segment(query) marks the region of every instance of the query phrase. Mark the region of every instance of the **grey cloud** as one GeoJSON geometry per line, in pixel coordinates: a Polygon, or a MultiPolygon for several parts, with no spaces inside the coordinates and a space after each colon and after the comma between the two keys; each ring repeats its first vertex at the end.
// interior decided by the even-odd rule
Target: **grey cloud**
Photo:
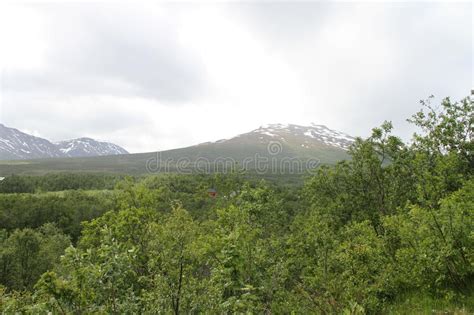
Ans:
{"type": "MultiPolygon", "coordinates": [[[[355,135],[364,135],[385,119],[393,120],[399,134],[407,138],[413,130],[404,121],[420,107],[418,101],[433,93],[439,98],[450,96],[457,99],[467,95],[472,87],[472,4],[406,3],[384,3],[272,2],[268,3],[245,3],[205,4],[219,10],[237,26],[246,29],[268,54],[282,59],[301,81],[305,104],[288,104],[279,118],[294,110],[305,110],[300,116],[317,123],[327,123],[330,127],[355,135]],[[354,46],[328,49],[321,39],[323,35],[332,38],[332,29],[345,22],[346,17],[351,22],[347,27],[361,28],[354,46]],[[371,56],[376,57],[378,47],[390,46],[390,56],[375,64],[371,56]],[[364,13],[373,13],[374,20],[356,14],[358,7],[364,13]],[[369,47],[354,47],[363,42],[369,47]]],[[[135,4],[111,4],[89,3],[63,5],[54,3],[35,6],[48,20],[46,27],[48,52],[45,66],[40,70],[5,69],[3,75],[3,118],[11,126],[21,128],[25,126],[55,140],[92,134],[121,135],[125,142],[116,141],[120,145],[152,148],[161,141],[156,135],[166,139],[177,138],[179,143],[191,144],[190,127],[183,117],[176,118],[176,131],[152,125],[164,118],[147,117],[146,108],[135,109],[134,98],[151,100],[170,109],[196,106],[217,99],[226,108],[237,101],[212,89],[213,82],[208,82],[205,67],[194,53],[181,44],[178,34],[180,12],[197,9],[200,5],[161,5],[159,9],[144,9],[135,4]],[[94,108],[95,97],[105,96],[131,100],[128,108],[101,103],[94,108]],[[89,116],[82,111],[78,117],[78,98],[86,98],[83,104],[92,111],[89,116]],[[132,144],[141,135],[143,143],[132,144]],[[155,134],[146,132],[153,129],[155,134]]],[[[231,124],[239,124],[241,118],[229,120],[228,111],[213,111],[213,119],[227,121],[231,124]]],[[[197,128],[209,128],[210,119],[197,122],[197,128]]],[[[262,106],[275,113],[273,105],[262,102],[262,106]]],[[[239,58],[238,50],[228,59],[239,58]]],[[[261,69],[252,68],[249,74],[257,73],[261,69]]]]}
{"type": "MultiPolygon", "coordinates": [[[[55,99],[48,98],[28,99],[20,97],[4,99],[0,112],[0,121],[6,121],[9,126],[38,132],[42,136],[54,141],[63,140],[85,136],[101,138],[107,140],[116,133],[122,133],[137,126],[145,133],[153,128],[153,121],[151,115],[144,115],[144,111],[136,111],[102,102],[93,98],[85,98],[83,102],[65,98],[55,99]]],[[[129,143],[116,140],[118,144],[128,147],[129,143]]]]}
{"type": "Polygon", "coordinates": [[[315,37],[322,25],[329,20],[335,11],[343,9],[346,10],[349,6],[339,3],[332,3],[319,1],[317,2],[274,2],[254,3],[250,2],[240,3],[232,3],[228,5],[228,9],[241,19],[255,31],[269,38],[269,45],[285,42],[285,45],[290,45],[295,41],[305,40],[309,37],[315,37]]]}
{"type": "Polygon", "coordinates": [[[49,19],[48,37],[50,38],[47,69],[35,72],[24,72],[14,69],[7,69],[4,74],[4,88],[6,92],[12,91],[62,94],[66,96],[100,94],[127,95],[153,98],[164,101],[176,102],[185,101],[198,97],[205,83],[202,75],[204,71],[200,63],[181,46],[177,40],[176,27],[171,19],[164,17],[160,20],[155,20],[153,13],[131,7],[94,4],[72,5],[61,5],[56,4],[39,6],[49,19]]]}
{"type": "MultiPolygon", "coordinates": [[[[292,66],[303,74],[303,82],[308,85],[309,97],[314,107],[341,109],[334,127],[340,128],[348,133],[366,135],[371,127],[381,123],[385,119],[394,121],[398,131],[404,138],[408,138],[413,130],[404,120],[420,108],[418,101],[433,94],[440,99],[447,96],[458,99],[468,95],[473,83],[472,78],[473,61],[472,30],[472,3],[432,3],[428,2],[416,3],[340,3],[293,3],[252,4],[239,6],[240,18],[251,26],[269,48],[281,53],[292,66]],[[319,77],[318,69],[307,70],[314,64],[320,62],[318,53],[326,49],[320,42],[320,31],[334,22],[343,23],[347,21],[334,19],[342,13],[353,21],[353,27],[357,28],[366,23],[375,30],[382,32],[383,37],[370,37],[370,29],[365,29],[361,35],[375,48],[387,42],[393,46],[394,59],[377,66],[371,62],[370,57],[359,60],[353,58],[353,51],[349,49],[341,54],[345,60],[338,60],[334,57],[324,62],[333,66],[324,73],[328,78],[324,86],[314,86],[314,78],[319,77]],[[384,18],[368,21],[354,13],[357,8],[384,18]],[[319,92],[330,89],[334,97],[324,104],[318,103],[319,92]],[[371,78],[369,82],[364,81],[365,70],[370,71],[379,66],[381,72],[380,76],[371,78]],[[352,73],[350,68],[355,66],[361,73],[352,73]],[[349,101],[349,105],[339,104],[340,100],[349,101]]],[[[371,53],[368,46],[367,54],[371,53]]]]}

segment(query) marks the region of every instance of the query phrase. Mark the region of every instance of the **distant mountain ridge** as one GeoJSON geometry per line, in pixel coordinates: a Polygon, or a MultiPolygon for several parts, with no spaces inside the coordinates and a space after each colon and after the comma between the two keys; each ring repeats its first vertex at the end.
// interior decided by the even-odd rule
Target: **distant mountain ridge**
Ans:
{"type": "Polygon", "coordinates": [[[123,154],[129,154],[126,150],[117,145],[106,142],[102,142],[89,138],[80,138],[53,143],[46,139],[30,135],[14,128],[10,128],[0,123],[0,160],[22,160],[50,158],[73,157],[100,156],[123,154]]]}
{"type": "Polygon", "coordinates": [[[119,146],[112,143],[106,142],[102,142],[86,137],[82,137],[84,138],[80,138],[57,142],[55,144],[63,154],[65,154],[69,157],[101,156],[110,155],[129,154],[126,150],[119,146]]]}
{"type": "MultiPolygon", "coordinates": [[[[117,173],[138,175],[174,172],[214,172],[235,165],[251,172],[255,172],[271,174],[294,174],[304,172],[307,168],[311,169],[320,164],[332,164],[345,159],[349,159],[348,150],[355,138],[344,133],[334,130],[322,125],[313,124],[306,126],[291,124],[269,124],[231,138],[211,142],[207,142],[187,147],[157,152],[152,152],[103,156],[86,156],[71,158],[63,158],[36,160],[23,160],[19,163],[12,161],[0,162],[0,176],[12,174],[39,174],[51,172],[74,172],[79,171],[117,173]]],[[[76,139],[76,141],[57,144],[58,151],[65,155],[73,153],[75,148],[84,146],[89,149],[90,142],[83,139],[76,139]]]]}

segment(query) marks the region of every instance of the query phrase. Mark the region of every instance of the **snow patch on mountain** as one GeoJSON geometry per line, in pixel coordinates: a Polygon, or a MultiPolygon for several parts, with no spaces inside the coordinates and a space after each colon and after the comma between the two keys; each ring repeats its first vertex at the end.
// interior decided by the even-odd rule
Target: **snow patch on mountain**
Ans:
{"type": "Polygon", "coordinates": [[[16,129],[7,127],[0,123],[0,160],[36,159],[41,158],[71,157],[107,155],[126,154],[129,152],[114,144],[106,142],[101,142],[88,138],[81,138],[53,143],[45,139],[27,134],[16,129]]]}
{"type": "Polygon", "coordinates": [[[89,138],[79,138],[55,143],[61,152],[69,157],[92,156],[115,155],[124,154],[128,154],[128,152],[122,148],[114,144],[106,142],[102,142],[89,138]]]}
{"type": "Polygon", "coordinates": [[[255,141],[262,144],[267,144],[271,141],[278,141],[294,145],[301,148],[308,149],[318,146],[318,147],[325,146],[344,150],[348,150],[350,146],[356,139],[344,133],[329,128],[323,125],[312,124],[309,126],[304,126],[292,124],[279,124],[269,124],[261,126],[259,128],[247,133],[240,134],[232,138],[224,139],[214,142],[208,142],[201,144],[223,143],[235,141],[239,139],[255,137],[255,141]]]}
{"type": "Polygon", "coordinates": [[[328,146],[336,147],[341,149],[348,150],[350,146],[356,139],[344,133],[329,128],[323,125],[318,125],[313,123],[309,126],[303,126],[291,124],[267,124],[251,132],[260,135],[260,139],[266,136],[279,139],[283,141],[287,140],[296,141],[301,140],[299,141],[304,142],[299,145],[304,148],[309,148],[311,144],[308,141],[315,143],[316,142],[323,143],[328,146]]]}
{"type": "Polygon", "coordinates": [[[60,157],[62,154],[55,145],[47,140],[27,134],[16,129],[7,127],[0,123],[0,159],[24,159],[33,158],[60,157]]]}

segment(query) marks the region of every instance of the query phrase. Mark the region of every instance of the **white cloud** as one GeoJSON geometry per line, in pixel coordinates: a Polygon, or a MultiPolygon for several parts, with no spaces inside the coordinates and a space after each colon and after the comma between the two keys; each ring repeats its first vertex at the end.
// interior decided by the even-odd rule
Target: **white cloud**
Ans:
{"type": "Polygon", "coordinates": [[[15,5],[8,3],[0,3],[0,63],[1,68],[33,69],[40,68],[45,62],[45,57],[47,46],[44,40],[45,35],[42,31],[45,24],[44,18],[33,8],[23,5],[15,5]]]}
{"type": "Polygon", "coordinates": [[[418,109],[418,100],[429,95],[461,97],[467,94],[472,85],[472,12],[470,3],[455,4],[359,3],[300,3],[152,4],[141,7],[132,4],[76,3],[65,5],[54,3],[30,5],[1,5],[0,10],[0,65],[3,69],[3,81],[0,92],[0,120],[10,126],[33,131],[53,140],[87,136],[114,142],[133,152],[169,149],[232,136],[268,123],[321,123],[354,135],[363,135],[386,119],[392,119],[406,138],[411,130],[403,120],[418,109]]]}

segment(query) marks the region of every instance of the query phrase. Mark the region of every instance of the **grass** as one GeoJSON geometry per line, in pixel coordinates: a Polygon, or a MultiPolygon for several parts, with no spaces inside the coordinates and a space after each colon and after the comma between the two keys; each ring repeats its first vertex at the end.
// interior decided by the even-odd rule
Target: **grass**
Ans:
{"type": "Polygon", "coordinates": [[[433,315],[444,314],[461,315],[474,314],[474,290],[465,296],[460,296],[450,299],[434,297],[428,294],[422,294],[418,293],[404,296],[399,298],[396,302],[386,308],[383,314],[391,314],[395,315],[402,314],[428,314],[433,315]]]}

